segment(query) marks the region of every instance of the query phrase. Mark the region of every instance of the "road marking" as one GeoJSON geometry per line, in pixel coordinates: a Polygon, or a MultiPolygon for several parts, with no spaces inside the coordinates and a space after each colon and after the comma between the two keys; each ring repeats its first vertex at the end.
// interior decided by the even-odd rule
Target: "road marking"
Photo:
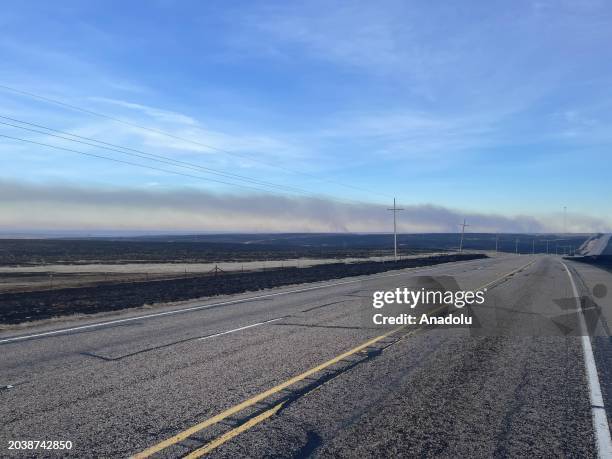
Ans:
{"type": "Polygon", "coordinates": [[[196,339],[199,340],[205,340],[216,337],[233,333],[239,331],[267,324],[283,319],[287,318],[289,316],[284,316],[273,319],[244,326],[230,330],[210,335],[196,339]]]}
{"type": "Polygon", "coordinates": [[[283,382],[220,413],[181,432],[133,456],[133,458],[138,459],[146,458],[153,454],[181,441],[200,431],[221,421],[289,387],[305,379],[314,374],[319,372],[364,349],[405,328],[407,326],[401,326],[367,341],[352,349],[283,382]]]}
{"type": "MultiPolygon", "coordinates": [[[[156,453],[190,437],[194,434],[248,408],[281,391],[335,364],[408,327],[408,325],[403,325],[377,337],[373,338],[346,352],[337,356],[290,379],[240,403],[171,437],[132,456],[133,459],[142,459],[147,458],[156,453]]],[[[210,451],[275,414],[281,408],[282,402],[272,408],[246,422],[246,423],[218,437],[211,442],[194,452],[205,450],[199,455],[186,457],[198,457],[210,451]]],[[[521,267],[503,275],[475,290],[481,290],[530,266],[535,261],[531,261],[521,267]]],[[[435,313],[448,306],[444,305],[428,312],[435,313]]],[[[420,329],[415,329],[407,334],[406,336],[415,334],[420,329]]]]}
{"type": "Polygon", "coordinates": [[[572,275],[566,264],[561,262],[566,271],[570,281],[578,310],[582,312],[579,316],[583,352],[591,406],[592,421],[596,439],[598,454],[598,458],[612,458],[612,442],[603,398],[602,394],[590,337],[587,330],[578,292],[572,275]]]}
{"type": "MultiPolygon", "coordinates": [[[[221,302],[190,307],[174,310],[126,318],[107,321],[67,328],[32,334],[0,339],[0,344],[4,344],[29,339],[63,334],[83,330],[139,320],[143,320],[172,315],[226,305],[235,304],[266,298],[328,288],[336,286],[368,281],[383,278],[395,277],[415,273],[450,267],[446,264],[441,264],[436,266],[419,269],[412,268],[409,272],[403,271],[398,273],[376,276],[372,276],[348,281],[344,281],[281,292],[277,292],[221,302]]],[[[481,259],[464,261],[463,264],[469,264],[484,261],[481,259]]],[[[493,258],[489,260],[497,260],[493,258]]]]}
{"type": "Polygon", "coordinates": [[[506,278],[507,278],[525,269],[535,262],[535,260],[534,260],[530,262],[508,273],[507,273],[480,287],[476,290],[482,290],[487,288],[506,278]]]}
{"type": "Polygon", "coordinates": [[[283,406],[285,402],[282,402],[267,410],[243,424],[227,432],[204,446],[193,451],[184,457],[184,459],[195,459],[207,454],[219,446],[220,446],[245,431],[246,431],[269,418],[278,412],[283,406]]]}

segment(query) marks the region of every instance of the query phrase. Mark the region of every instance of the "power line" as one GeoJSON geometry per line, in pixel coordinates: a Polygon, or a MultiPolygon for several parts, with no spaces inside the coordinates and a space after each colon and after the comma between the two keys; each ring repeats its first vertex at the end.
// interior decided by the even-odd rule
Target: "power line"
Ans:
{"type": "Polygon", "coordinates": [[[331,180],[318,177],[316,175],[301,171],[295,171],[279,165],[253,158],[251,156],[227,150],[187,138],[175,135],[165,131],[131,122],[126,120],[87,109],[44,96],[39,95],[31,92],[21,90],[0,84],[0,89],[47,102],[94,116],[104,118],[115,122],[147,131],[163,135],[173,139],[191,143],[203,147],[226,154],[241,157],[251,161],[282,170],[294,174],[307,176],[323,182],[334,184],[359,191],[386,197],[391,197],[382,193],[331,180]]]}
{"type": "MultiPolygon", "coordinates": [[[[280,195],[279,193],[270,190],[257,187],[210,178],[171,170],[114,158],[106,156],[58,146],[17,137],[0,134],[0,137],[46,147],[77,154],[110,161],[114,162],[153,170],[182,176],[210,182],[218,183],[233,186],[280,195]]],[[[350,204],[360,203],[327,196],[327,198],[340,202],[344,202],[350,204]]],[[[309,197],[325,197],[310,194],[309,197]]]]}
{"type": "Polygon", "coordinates": [[[16,137],[0,134],[0,137],[23,142],[51,148],[87,156],[102,159],[133,166],[169,173],[202,180],[214,182],[218,183],[261,191],[265,191],[269,192],[269,190],[265,190],[252,186],[228,182],[223,181],[206,177],[198,176],[156,167],[133,162],[96,154],[58,146],[16,137]]]}
{"type": "Polygon", "coordinates": [[[33,126],[77,138],[95,142],[102,145],[96,145],[40,131],[25,128],[8,123],[0,122],[2,124],[63,139],[96,147],[118,152],[124,154],[130,154],[120,150],[125,150],[138,153],[138,156],[148,159],[159,158],[173,163],[182,167],[197,168],[209,173],[252,182],[264,185],[308,193],[307,190],[289,186],[276,184],[260,180],[199,165],[161,155],[151,153],[95,139],[58,130],[41,125],[20,120],[13,118],[0,115],[0,118],[6,119],[30,126],[33,126]],[[105,147],[108,146],[113,148],[105,147]]]}
{"type": "Polygon", "coordinates": [[[98,140],[61,131],[41,125],[20,120],[0,115],[0,119],[8,119],[15,122],[31,126],[39,127],[46,130],[59,133],[64,135],[58,135],[1,121],[0,124],[65,140],[94,147],[116,152],[127,155],[134,156],[149,160],[163,163],[194,170],[201,170],[206,173],[223,176],[230,179],[250,182],[258,185],[276,188],[285,191],[310,194],[308,190],[277,184],[240,175],[222,171],[192,163],[175,159],[165,156],[146,152],[98,140]],[[99,145],[77,139],[83,139],[102,144],[99,145]],[[65,137],[66,135],[78,138],[76,139],[65,137]]]}

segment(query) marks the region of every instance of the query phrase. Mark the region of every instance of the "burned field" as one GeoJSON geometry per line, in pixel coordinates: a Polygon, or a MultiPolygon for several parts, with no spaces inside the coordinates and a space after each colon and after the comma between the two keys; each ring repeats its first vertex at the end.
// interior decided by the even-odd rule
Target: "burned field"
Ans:
{"type": "Polygon", "coordinates": [[[14,324],[74,314],[91,314],[141,306],[151,304],[259,290],[274,287],[379,273],[387,271],[412,267],[425,266],[454,261],[486,258],[480,254],[451,254],[406,259],[396,262],[377,262],[371,261],[352,263],[337,263],[299,268],[288,268],[249,272],[221,273],[174,279],[125,283],[110,283],[88,287],[70,288],[0,294],[0,324],[14,324]]]}
{"type": "MultiPolygon", "coordinates": [[[[200,263],[261,260],[280,260],[292,258],[344,258],[349,257],[360,258],[390,254],[388,235],[383,246],[377,239],[356,244],[338,244],[333,240],[328,244],[316,244],[290,240],[282,244],[253,234],[251,238],[228,237],[218,240],[213,237],[202,236],[197,238],[182,237],[168,238],[155,237],[131,239],[127,238],[55,239],[10,239],[0,240],[0,266],[35,266],[57,264],[65,264],[72,265],[98,263],[200,263]]],[[[406,253],[418,253],[426,250],[408,250],[406,253]]]]}
{"type": "MultiPolygon", "coordinates": [[[[0,293],[14,293],[28,291],[94,286],[107,283],[135,282],[203,276],[218,267],[225,271],[252,271],[291,267],[303,267],[340,261],[352,262],[374,258],[379,259],[392,256],[389,235],[348,236],[318,235],[246,235],[167,236],[127,238],[36,239],[10,239],[0,240],[0,293]]],[[[432,252],[422,249],[403,249],[400,254],[404,257],[432,252]]]]}
{"type": "MultiPolygon", "coordinates": [[[[51,239],[0,239],[0,324],[12,324],[74,314],[91,314],[159,303],[259,290],[267,288],[377,273],[397,269],[477,258],[484,255],[457,254],[459,235],[455,233],[442,234],[411,234],[398,236],[398,247],[401,258],[398,262],[389,262],[392,251],[392,234],[224,234],[216,235],[51,239]],[[224,272],[217,271],[217,262],[224,272]]],[[[464,250],[494,250],[497,241],[500,251],[529,253],[533,250],[542,253],[546,248],[547,235],[500,235],[471,233],[464,238],[464,250]]],[[[562,243],[579,245],[587,237],[577,236],[569,243],[565,238],[562,243]]]]}
{"type": "MultiPolygon", "coordinates": [[[[393,236],[388,234],[229,234],[182,236],[153,236],[104,238],[42,239],[0,239],[0,266],[36,266],[58,264],[75,265],[97,263],[198,263],[237,262],[261,260],[281,260],[295,258],[325,258],[330,259],[365,258],[392,254],[393,236]]],[[[500,252],[545,253],[547,245],[553,254],[557,245],[564,248],[568,246],[579,247],[589,235],[566,235],[562,236],[513,234],[470,233],[465,235],[463,249],[468,250],[496,250],[496,241],[500,252]]],[[[458,249],[460,236],[456,233],[432,233],[428,234],[398,234],[398,247],[402,256],[443,251],[453,251],[458,249]]]]}

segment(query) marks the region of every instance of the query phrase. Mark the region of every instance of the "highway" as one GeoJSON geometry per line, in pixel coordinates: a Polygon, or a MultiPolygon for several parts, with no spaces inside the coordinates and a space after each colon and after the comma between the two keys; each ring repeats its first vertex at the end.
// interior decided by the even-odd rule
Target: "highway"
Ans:
{"type": "Polygon", "coordinates": [[[598,457],[609,453],[609,431],[600,422],[611,415],[612,359],[607,323],[612,321],[612,274],[595,267],[547,256],[504,256],[261,291],[90,318],[53,321],[25,329],[0,332],[1,455],[5,457],[202,457],[415,457],[598,457]],[[363,323],[371,289],[389,289],[422,275],[453,277],[463,290],[487,289],[487,308],[510,313],[501,329],[381,329],[363,323]],[[574,289],[602,310],[590,354],[585,352],[585,339],[575,332],[565,336],[540,317],[571,312],[576,303],[574,289]],[[70,440],[74,447],[68,452],[6,450],[10,440],[70,440]],[[610,295],[589,295],[596,285],[606,285],[610,295]],[[594,370],[588,366],[589,355],[593,357],[594,370]]]}

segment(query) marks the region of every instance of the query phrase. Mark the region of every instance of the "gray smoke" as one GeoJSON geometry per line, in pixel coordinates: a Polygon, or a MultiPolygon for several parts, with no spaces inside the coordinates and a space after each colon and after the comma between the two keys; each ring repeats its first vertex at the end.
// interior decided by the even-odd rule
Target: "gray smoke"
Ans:
{"type": "MultiPolygon", "coordinates": [[[[188,188],[167,190],[120,188],[93,188],[46,184],[41,185],[4,181],[0,181],[0,230],[65,230],[84,229],[173,231],[352,232],[383,232],[391,230],[391,216],[384,204],[358,203],[346,203],[323,198],[291,197],[263,194],[223,194],[188,188]]],[[[402,206],[405,210],[400,213],[398,227],[401,232],[456,232],[461,221],[466,218],[471,226],[469,231],[492,232],[553,232],[562,229],[562,215],[556,214],[537,217],[519,215],[509,216],[464,212],[430,204],[402,206]]],[[[611,225],[602,219],[572,214],[568,218],[568,232],[592,232],[609,230],[611,225]]]]}

